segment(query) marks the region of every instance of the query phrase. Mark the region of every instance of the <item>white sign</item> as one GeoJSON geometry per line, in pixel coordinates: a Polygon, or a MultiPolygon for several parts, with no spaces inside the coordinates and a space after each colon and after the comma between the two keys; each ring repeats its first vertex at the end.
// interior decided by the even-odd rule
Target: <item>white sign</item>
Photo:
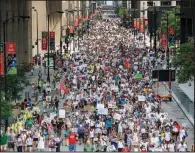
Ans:
{"type": "Polygon", "coordinates": [[[47,102],[51,102],[51,96],[46,96],[46,100],[47,102]]]}
{"type": "Polygon", "coordinates": [[[97,109],[99,110],[100,109],[104,109],[104,104],[97,104],[97,109]]]}
{"type": "Polygon", "coordinates": [[[98,114],[107,115],[108,115],[108,109],[106,108],[102,108],[104,109],[98,109],[98,114]]]}
{"type": "Polygon", "coordinates": [[[72,128],[71,130],[72,132],[77,133],[78,129],[79,128],[72,128]]]}
{"type": "Polygon", "coordinates": [[[116,92],[120,91],[119,90],[118,86],[112,86],[111,89],[112,90],[116,92]]]}
{"type": "Polygon", "coordinates": [[[53,118],[57,116],[56,112],[52,112],[51,114],[50,112],[50,120],[55,119],[53,118]]]}
{"type": "Polygon", "coordinates": [[[59,118],[65,118],[65,112],[66,114],[65,110],[66,109],[59,109],[59,118]]]}
{"type": "Polygon", "coordinates": [[[115,113],[113,117],[114,119],[119,120],[121,119],[121,115],[117,113],[115,113]]]}
{"type": "Polygon", "coordinates": [[[138,99],[138,101],[146,101],[146,97],[144,96],[140,96],[139,94],[138,99]]]}

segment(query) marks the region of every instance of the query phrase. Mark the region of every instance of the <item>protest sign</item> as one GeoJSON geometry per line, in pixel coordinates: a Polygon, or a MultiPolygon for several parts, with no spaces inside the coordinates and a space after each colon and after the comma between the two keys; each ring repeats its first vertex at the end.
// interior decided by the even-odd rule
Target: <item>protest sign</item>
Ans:
{"type": "Polygon", "coordinates": [[[114,119],[119,120],[121,119],[121,115],[117,113],[115,113],[113,117],[114,119]]]}
{"type": "Polygon", "coordinates": [[[146,101],[146,97],[142,95],[139,95],[138,97],[138,101],[146,101]]]}
{"type": "Polygon", "coordinates": [[[137,75],[136,73],[136,79],[142,79],[142,74],[138,73],[137,75]]]}
{"type": "Polygon", "coordinates": [[[53,119],[55,119],[53,118],[57,116],[56,112],[52,112],[51,114],[50,112],[50,117],[51,121],[53,119]]]}
{"type": "Polygon", "coordinates": [[[58,113],[60,119],[61,118],[65,118],[66,113],[65,115],[66,112],[65,109],[59,109],[59,115],[58,113]]]}
{"type": "Polygon", "coordinates": [[[98,114],[104,115],[108,115],[108,109],[106,108],[102,108],[104,109],[98,109],[98,114]]]}
{"type": "Polygon", "coordinates": [[[71,131],[75,133],[77,133],[78,129],[79,128],[71,128],[71,131]]]}

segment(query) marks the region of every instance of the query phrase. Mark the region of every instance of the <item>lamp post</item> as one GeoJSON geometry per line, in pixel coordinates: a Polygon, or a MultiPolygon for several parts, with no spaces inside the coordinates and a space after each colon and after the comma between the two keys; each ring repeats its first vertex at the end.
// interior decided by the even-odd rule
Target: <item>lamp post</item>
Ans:
{"type": "Polygon", "coordinates": [[[156,32],[157,28],[156,30],[157,26],[156,23],[157,25],[156,20],[156,10],[155,3],[153,3],[154,5],[154,10],[153,14],[154,18],[154,46],[155,54],[155,58],[157,56],[156,45],[156,32]]]}
{"type": "MultiPolygon", "coordinates": [[[[5,98],[5,102],[7,99],[7,68],[6,53],[6,24],[11,20],[15,18],[29,19],[31,17],[29,16],[16,16],[12,17],[4,21],[3,22],[3,33],[4,41],[3,39],[4,48],[3,46],[4,56],[4,88],[5,98]]],[[[8,119],[6,119],[5,122],[5,131],[7,130],[8,124],[8,119]]]]}
{"type": "Polygon", "coordinates": [[[36,40],[37,46],[37,57],[39,53],[39,49],[38,36],[38,13],[37,9],[34,8],[36,7],[32,7],[32,8],[36,13],[37,26],[36,24],[37,28],[37,42],[36,40]]]}
{"type": "MultiPolygon", "coordinates": [[[[49,29],[49,19],[51,15],[55,13],[61,14],[65,13],[62,11],[57,11],[53,12],[47,15],[49,16],[47,16],[48,22],[48,31],[47,35],[48,39],[48,71],[47,80],[50,84],[50,80],[49,67],[49,58],[50,46],[50,42],[49,29]]],[[[55,62],[55,61],[54,60],[54,62],[55,62]]]]}
{"type": "Polygon", "coordinates": [[[78,9],[80,8],[78,7],[76,7],[77,11],[78,21],[78,34],[77,32],[78,36],[77,41],[78,44],[77,45],[79,50],[79,45],[80,47],[79,42],[79,22],[80,24],[79,20],[80,22],[79,15],[79,11],[83,11],[78,9]]]}

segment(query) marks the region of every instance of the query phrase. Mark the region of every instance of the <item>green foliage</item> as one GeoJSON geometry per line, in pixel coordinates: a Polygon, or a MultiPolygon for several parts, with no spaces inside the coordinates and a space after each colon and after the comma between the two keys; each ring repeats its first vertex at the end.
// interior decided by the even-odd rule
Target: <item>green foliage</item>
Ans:
{"type": "Polygon", "coordinates": [[[17,70],[18,68],[17,75],[7,75],[7,92],[6,96],[4,93],[5,85],[4,86],[5,78],[3,77],[1,77],[1,92],[0,96],[1,100],[1,112],[0,116],[1,118],[5,117],[9,117],[12,113],[13,104],[12,103],[14,100],[16,103],[16,100],[22,100],[23,97],[22,97],[21,93],[23,92],[24,88],[28,86],[29,85],[29,81],[27,79],[26,74],[25,76],[24,66],[19,66],[18,65],[17,70]]]}
{"type": "Polygon", "coordinates": [[[128,9],[125,9],[121,7],[119,9],[118,7],[117,13],[121,19],[123,16],[128,17],[129,16],[129,12],[128,9]]]}
{"type": "Polygon", "coordinates": [[[12,116],[12,112],[13,106],[10,101],[6,101],[3,99],[1,99],[0,106],[1,104],[0,110],[1,108],[0,115],[1,120],[2,119],[7,118],[11,116],[12,116]]]}
{"type": "Polygon", "coordinates": [[[168,28],[174,28],[175,30],[175,39],[178,40],[180,39],[180,17],[174,14],[180,13],[180,7],[176,7],[172,9],[173,10],[167,11],[162,13],[161,20],[161,28],[160,26],[157,30],[157,34],[160,35],[163,33],[167,33],[167,16],[168,18],[168,28]]]}
{"type": "Polygon", "coordinates": [[[183,45],[182,43],[179,50],[177,50],[177,55],[174,57],[173,58],[172,63],[174,68],[179,69],[176,75],[179,83],[184,83],[188,81],[193,79],[194,77],[194,44],[190,43],[184,43],[183,45]]]}

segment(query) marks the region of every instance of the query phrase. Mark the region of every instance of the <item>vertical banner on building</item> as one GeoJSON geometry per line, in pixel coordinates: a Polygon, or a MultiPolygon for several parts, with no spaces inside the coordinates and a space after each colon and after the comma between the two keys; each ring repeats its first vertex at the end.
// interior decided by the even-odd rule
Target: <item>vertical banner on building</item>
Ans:
{"type": "Polygon", "coordinates": [[[49,46],[50,44],[50,50],[54,50],[55,52],[55,32],[50,32],[49,36],[50,42],[49,46]]]}
{"type": "Polygon", "coordinates": [[[78,27],[78,21],[80,20],[76,19],[75,18],[74,25],[74,26],[78,27]]]}
{"type": "Polygon", "coordinates": [[[142,23],[140,26],[140,32],[143,33],[144,33],[144,25],[142,23]]]}
{"type": "Polygon", "coordinates": [[[7,71],[6,71],[8,75],[16,75],[17,73],[17,69],[16,54],[16,42],[6,42],[6,50],[7,56],[6,63],[7,71]]]}
{"type": "Polygon", "coordinates": [[[167,35],[165,34],[161,34],[161,45],[163,48],[167,47],[167,35]]]}
{"type": "Polygon", "coordinates": [[[69,33],[71,34],[75,33],[74,32],[73,26],[70,26],[69,33]]]}
{"type": "Polygon", "coordinates": [[[145,26],[148,26],[148,20],[145,20],[145,26]]]}
{"type": "Polygon", "coordinates": [[[48,44],[47,37],[47,32],[43,31],[42,34],[42,51],[47,51],[48,44]]]}
{"type": "Polygon", "coordinates": [[[139,18],[137,22],[136,20],[137,24],[136,28],[139,30],[140,26],[139,28],[140,25],[139,20],[139,18]]]}
{"type": "Polygon", "coordinates": [[[136,28],[136,20],[134,18],[134,28],[136,28]]]}
{"type": "Polygon", "coordinates": [[[4,54],[2,53],[0,53],[0,75],[4,75],[4,54]]]}

